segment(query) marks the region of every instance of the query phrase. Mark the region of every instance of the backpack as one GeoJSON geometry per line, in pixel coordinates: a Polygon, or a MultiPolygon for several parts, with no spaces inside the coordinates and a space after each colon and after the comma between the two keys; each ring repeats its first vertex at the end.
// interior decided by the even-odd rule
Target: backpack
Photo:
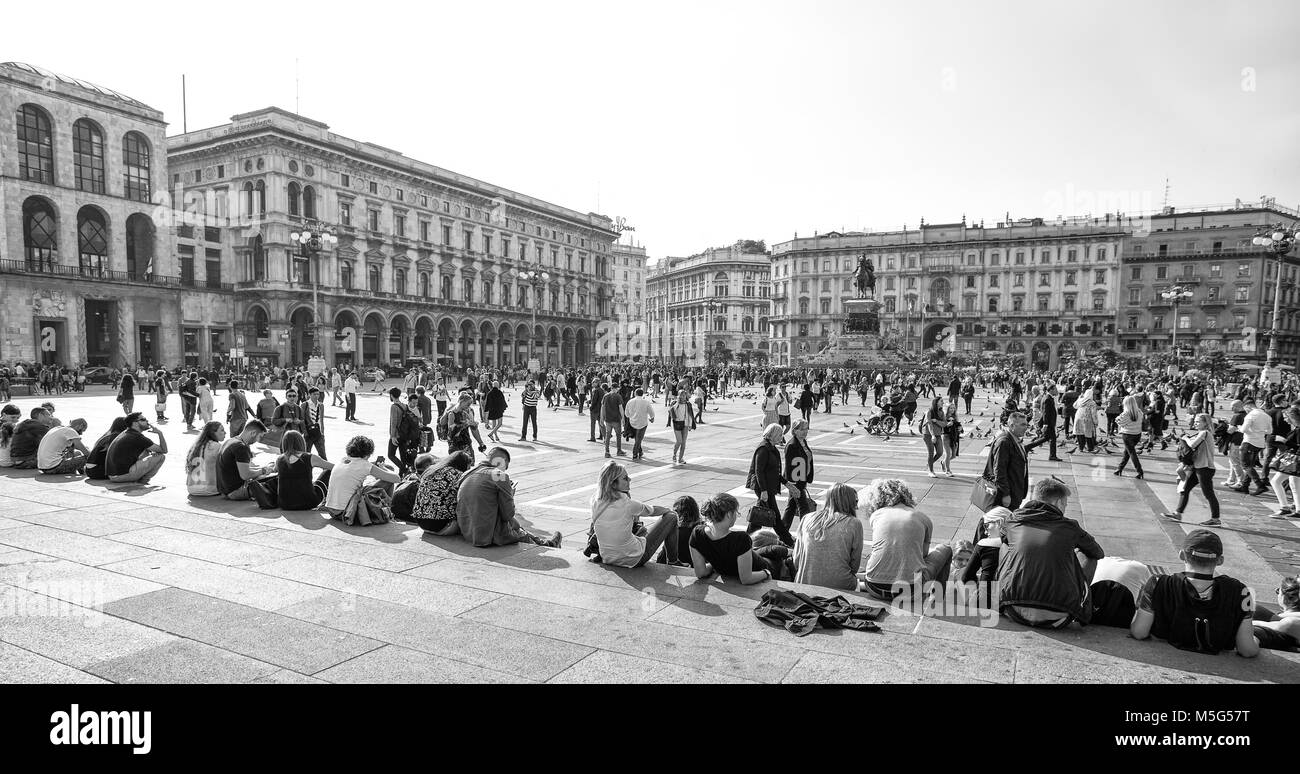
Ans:
{"type": "Polygon", "coordinates": [[[1180,438],[1177,443],[1176,451],[1178,463],[1191,466],[1195,462],[1196,450],[1191,447],[1184,439],[1180,438]]]}
{"type": "Polygon", "coordinates": [[[398,421],[397,434],[397,440],[405,447],[414,447],[419,445],[421,421],[409,408],[403,410],[398,421]]]}

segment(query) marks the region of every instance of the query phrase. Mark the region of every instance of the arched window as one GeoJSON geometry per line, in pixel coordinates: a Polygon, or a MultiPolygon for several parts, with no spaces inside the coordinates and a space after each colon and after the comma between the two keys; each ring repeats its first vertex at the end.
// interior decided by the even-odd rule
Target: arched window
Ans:
{"type": "Polygon", "coordinates": [[[257,202],[257,214],[264,218],[266,214],[266,189],[264,181],[258,180],[255,186],[255,190],[257,202]]]}
{"type": "Polygon", "coordinates": [[[49,202],[39,197],[31,197],[23,203],[23,231],[27,271],[52,272],[57,262],[57,219],[53,208],[49,202]]]}
{"type": "Polygon", "coordinates": [[[300,213],[300,188],[297,182],[290,182],[288,185],[288,214],[292,216],[298,216],[300,213]]]}
{"type": "Polygon", "coordinates": [[[93,121],[83,118],[74,122],[74,166],[76,187],[80,190],[98,194],[105,194],[105,175],[103,134],[93,121]]]}
{"type": "Polygon", "coordinates": [[[252,260],[251,272],[253,280],[266,280],[267,267],[266,254],[262,237],[258,235],[252,238],[251,260],[252,260]]]}
{"type": "Polygon", "coordinates": [[[463,300],[468,303],[474,301],[473,280],[471,279],[467,278],[463,280],[463,300]]]}
{"type": "Polygon", "coordinates": [[[19,177],[24,180],[50,184],[55,183],[54,172],[52,136],[49,119],[44,111],[33,105],[25,104],[18,109],[16,117],[19,165],[19,177]]]}
{"type": "Polygon", "coordinates": [[[765,318],[759,318],[758,325],[758,329],[760,333],[766,334],[769,330],[768,325],[768,320],[765,318]]]}
{"type": "Polygon", "coordinates": [[[316,196],[313,186],[306,186],[303,190],[302,194],[303,198],[303,217],[310,219],[316,219],[316,196]]]}
{"type": "Polygon", "coordinates": [[[97,207],[85,206],[78,213],[78,232],[80,273],[84,276],[101,276],[106,267],[108,248],[108,239],[107,224],[102,213],[97,207]]]}
{"type": "Polygon", "coordinates": [[[123,160],[125,185],[124,194],[126,198],[144,202],[149,202],[151,195],[151,153],[147,140],[138,132],[128,132],[123,139],[123,160]]]}
{"type": "Polygon", "coordinates": [[[251,182],[246,182],[243,186],[242,191],[241,214],[251,217],[255,211],[254,189],[251,182]]]}
{"type": "Polygon", "coordinates": [[[754,328],[754,321],[752,317],[746,317],[742,319],[742,332],[753,332],[754,328]]]}
{"type": "Polygon", "coordinates": [[[266,339],[270,337],[269,324],[269,318],[265,310],[260,307],[254,307],[250,312],[250,318],[256,339],[266,339]]]}
{"type": "Polygon", "coordinates": [[[431,295],[431,279],[429,273],[425,272],[421,272],[419,275],[419,295],[424,298],[428,299],[431,295]]]}
{"type": "Polygon", "coordinates": [[[375,292],[380,292],[382,288],[382,281],[380,268],[376,266],[370,266],[368,270],[368,286],[370,291],[375,292]]]}
{"type": "Polygon", "coordinates": [[[351,263],[347,262],[342,262],[340,268],[340,283],[343,289],[349,290],[353,289],[353,268],[351,263]]]}
{"type": "Polygon", "coordinates": [[[809,306],[809,299],[805,298],[801,298],[799,301],[799,314],[804,315],[808,314],[809,306]]]}
{"type": "Polygon", "coordinates": [[[406,282],[407,274],[405,269],[397,268],[394,273],[394,292],[400,295],[406,295],[407,291],[406,282]]]}
{"type": "Polygon", "coordinates": [[[152,273],[155,253],[155,230],[150,217],[140,213],[135,213],[129,217],[126,223],[126,254],[128,275],[133,280],[138,280],[152,273]]]}

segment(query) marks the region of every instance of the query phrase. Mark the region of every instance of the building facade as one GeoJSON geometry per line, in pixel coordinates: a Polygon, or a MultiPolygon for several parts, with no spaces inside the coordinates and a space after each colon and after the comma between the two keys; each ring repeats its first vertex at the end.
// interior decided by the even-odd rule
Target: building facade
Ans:
{"type": "Polygon", "coordinates": [[[535,356],[543,366],[582,363],[592,356],[598,322],[613,315],[613,222],[604,216],[571,210],[409,158],[393,150],[333,134],[325,124],[275,108],[233,116],[232,123],[170,138],[168,171],[174,201],[182,213],[176,249],[182,274],[202,286],[219,280],[234,283],[231,348],[255,363],[301,365],[317,347],[328,365],[391,365],[417,356],[456,366],[522,365],[535,356]],[[290,236],[305,229],[333,231],[336,247],[305,255],[290,236]]]}
{"type": "MultiPolygon", "coordinates": [[[[1217,350],[1248,361],[1259,361],[1267,347],[1279,267],[1278,260],[1251,242],[1260,227],[1282,223],[1293,229],[1300,218],[1300,212],[1282,207],[1266,199],[1261,204],[1210,208],[1180,212],[1171,207],[1151,218],[1150,228],[1129,238],[1123,256],[1119,335],[1121,353],[1143,355],[1171,350],[1175,342],[1183,357],[1217,350]]],[[[1297,306],[1297,273],[1300,269],[1300,257],[1293,252],[1282,265],[1282,289],[1278,346],[1280,362],[1295,366],[1300,358],[1300,310],[1297,306]]]]}
{"type": "Polygon", "coordinates": [[[636,358],[648,355],[648,325],[645,318],[648,266],[647,252],[645,247],[631,244],[616,243],[612,249],[613,318],[598,331],[597,354],[615,359],[636,358]]]}
{"type": "Polygon", "coordinates": [[[775,245],[772,256],[774,357],[778,365],[796,366],[842,332],[845,299],[854,298],[853,277],[860,255],[869,258],[875,267],[875,297],[881,301],[881,335],[912,356],[938,345],[972,354],[1007,355],[1010,361],[1051,369],[1076,353],[1114,347],[1120,258],[1125,236],[1124,226],[1113,218],[1075,219],[1048,224],[1037,218],[1003,223],[991,228],[963,223],[923,224],[917,230],[821,235],[775,245]]]}
{"type": "Polygon", "coordinates": [[[233,319],[233,287],[218,281],[202,286],[185,283],[174,255],[174,234],[168,213],[165,126],[162,113],[138,101],[99,86],[20,63],[0,63],[0,210],[4,212],[0,259],[0,360],[72,365],[135,366],[171,366],[181,362],[184,351],[203,344],[188,341],[186,331],[199,330],[208,344],[208,321],[233,319]]]}
{"type": "Polygon", "coordinates": [[[686,258],[664,258],[656,264],[647,281],[647,316],[649,324],[649,350],[652,357],[689,365],[705,365],[718,363],[757,364],[769,362],[771,302],[770,298],[772,257],[762,242],[740,241],[729,247],[713,248],[686,258]]]}

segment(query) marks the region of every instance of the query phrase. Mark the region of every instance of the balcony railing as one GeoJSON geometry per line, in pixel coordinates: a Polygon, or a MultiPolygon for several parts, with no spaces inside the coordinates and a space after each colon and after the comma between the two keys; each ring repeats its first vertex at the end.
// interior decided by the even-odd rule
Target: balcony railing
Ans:
{"type": "MultiPolygon", "coordinates": [[[[45,262],[29,262],[21,260],[0,260],[0,274],[59,277],[88,281],[176,288],[194,287],[195,283],[178,276],[169,276],[139,272],[130,272],[89,267],[72,266],[45,262]]],[[[216,283],[215,286],[207,285],[210,289],[228,292],[234,289],[233,285],[226,283],[216,283]]]]}

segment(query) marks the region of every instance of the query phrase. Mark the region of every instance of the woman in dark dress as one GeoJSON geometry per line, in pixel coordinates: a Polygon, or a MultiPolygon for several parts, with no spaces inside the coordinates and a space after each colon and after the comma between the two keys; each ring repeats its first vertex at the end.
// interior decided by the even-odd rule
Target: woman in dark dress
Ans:
{"type": "Polygon", "coordinates": [[[766,560],[754,553],[752,540],[749,534],[732,530],[738,514],[739,504],[731,494],[721,493],[709,498],[701,512],[701,522],[691,534],[689,545],[692,565],[697,578],[707,578],[716,572],[721,576],[738,579],[742,585],[753,585],[773,578],[773,573],[766,560]]]}
{"type": "Polygon", "coordinates": [[[125,415],[132,414],[133,408],[135,380],[129,373],[125,373],[121,380],[117,397],[117,401],[121,404],[125,415]]]}
{"type": "Polygon", "coordinates": [[[280,445],[283,453],[276,460],[279,507],[284,510],[309,510],[317,508],[324,500],[327,492],[332,463],[308,452],[305,439],[301,433],[292,430],[285,432],[280,445]],[[324,470],[319,479],[314,479],[313,468],[324,470]]]}

